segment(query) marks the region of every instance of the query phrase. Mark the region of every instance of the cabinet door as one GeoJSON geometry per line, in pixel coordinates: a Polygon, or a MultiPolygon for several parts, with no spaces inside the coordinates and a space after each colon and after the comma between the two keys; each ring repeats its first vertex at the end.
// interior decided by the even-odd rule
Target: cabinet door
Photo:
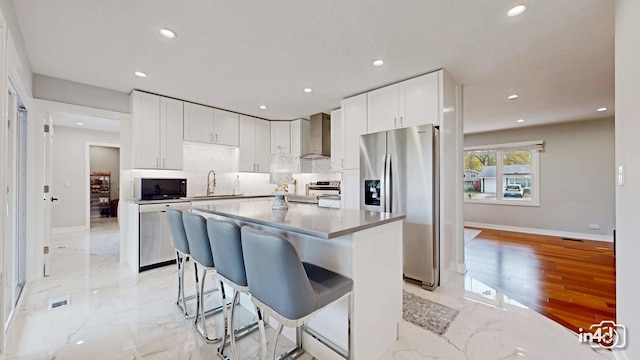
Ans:
{"type": "Polygon", "coordinates": [[[221,145],[238,146],[238,114],[224,110],[214,109],[213,136],[213,142],[221,145]]]}
{"type": "Polygon", "coordinates": [[[341,128],[341,109],[331,111],[331,171],[341,171],[343,167],[344,159],[343,144],[341,140],[342,129],[341,128]]]}
{"type": "Polygon", "coordinates": [[[255,157],[256,167],[256,171],[266,173],[270,172],[271,152],[271,138],[270,134],[271,130],[270,122],[265,120],[256,119],[256,126],[255,139],[256,153],[255,157]]]}
{"type": "Polygon", "coordinates": [[[398,118],[398,85],[394,84],[383,88],[372,91],[367,94],[368,111],[367,116],[367,128],[369,133],[373,133],[392,129],[399,127],[398,118]]]}
{"type": "Polygon", "coordinates": [[[271,125],[271,152],[272,154],[276,153],[281,150],[286,153],[291,153],[290,138],[290,122],[286,121],[272,121],[270,125],[271,125]]]}
{"type": "Polygon", "coordinates": [[[341,124],[343,141],[344,161],[343,169],[359,169],[360,155],[360,135],[367,133],[367,94],[361,94],[341,101],[341,112],[342,120],[341,124]]]}
{"type": "Polygon", "coordinates": [[[160,143],[161,155],[160,167],[164,169],[172,169],[179,170],[183,168],[183,113],[183,102],[178,100],[162,97],[160,98],[160,114],[161,132],[160,143]]]}
{"type": "Polygon", "coordinates": [[[238,167],[239,171],[250,172],[255,171],[256,163],[255,159],[256,155],[256,122],[260,120],[244,115],[239,115],[239,162],[238,167]]]}
{"type": "Polygon", "coordinates": [[[184,140],[209,143],[213,142],[213,108],[190,103],[184,103],[184,140]]]}
{"type": "Polygon", "coordinates": [[[293,120],[290,124],[291,130],[291,143],[292,167],[294,172],[301,172],[301,161],[299,156],[309,153],[310,121],[305,119],[293,120]]]}
{"type": "Polygon", "coordinates": [[[428,74],[399,83],[399,99],[400,105],[399,112],[399,127],[405,127],[429,124],[438,125],[439,113],[439,103],[440,105],[439,95],[438,72],[428,74]]]}
{"type": "Polygon", "coordinates": [[[136,91],[132,92],[132,138],[133,168],[146,169],[155,169],[160,167],[160,98],[159,96],[136,91]]]}
{"type": "Polygon", "coordinates": [[[360,174],[359,170],[346,170],[342,172],[341,193],[341,207],[348,209],[360,209],[360,194],[361,190],[360,181],[360,174]]]}

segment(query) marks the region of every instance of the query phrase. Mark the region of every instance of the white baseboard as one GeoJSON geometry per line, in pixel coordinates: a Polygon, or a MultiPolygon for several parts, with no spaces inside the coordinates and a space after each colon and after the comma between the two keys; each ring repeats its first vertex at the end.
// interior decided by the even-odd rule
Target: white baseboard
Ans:
{"type": "Polygon", "coordinates": [[[517,232],[541,235],[564,237],[574,239],[592,240],[606,242],[613,242],[613,236],[598,235],[585,233],[579,233],[542,229],[528,228],[511,226],[490,224],[470,222],[464,222],[464,226],[506,231],[517,232]]]}
{"type": "Polygon", "coordinates": [[[85,231],[86,229],[84,225],[79,226],[64,227],[56,228],[52,228],[51,231],[52,234],[57,234],[64,233],[81,231],[85,231]]]}

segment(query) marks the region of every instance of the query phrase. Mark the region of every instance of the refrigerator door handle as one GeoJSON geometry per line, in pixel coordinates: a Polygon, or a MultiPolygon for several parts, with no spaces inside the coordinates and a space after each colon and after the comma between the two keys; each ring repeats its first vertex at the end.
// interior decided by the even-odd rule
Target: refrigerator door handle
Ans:
{"type": "Polygon", "coordinates": [[[391,160],[390,154],[386,154],[385,159],[385,163],[384,167],[385,171],[385,187],[384,191],[386,207],[385,212],[392,212],[392,199],[391,195],[392,183],[391,160]]]}
{"type": "Polygon", "coordinates": [[[381,163],[382,161],[380,180],[381,181],[380,186],[380,211],[382,212],[386,212],[387,203],[386,202],[386,185],[387,181],[386,176],[386,166],[387,154],[386,154],[382,156],[381,163]]]}

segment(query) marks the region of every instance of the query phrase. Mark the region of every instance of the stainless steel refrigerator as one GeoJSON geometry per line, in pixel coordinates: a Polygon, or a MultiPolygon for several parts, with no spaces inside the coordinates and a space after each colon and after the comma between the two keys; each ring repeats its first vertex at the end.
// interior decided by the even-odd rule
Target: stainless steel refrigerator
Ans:
{"type": "Polygon", "coordinates": [[[402,213],[406,215],[406,219],[403,223],[403,272],[405,278],[421,283],[422,287],[431,290],[439,285],[439,242],[438,195],[439,191],[438,176],[438,129],[430,125],[424,125],[364,135],[360,139],[360,154],[361,206],[362,210],[402,213]]]}

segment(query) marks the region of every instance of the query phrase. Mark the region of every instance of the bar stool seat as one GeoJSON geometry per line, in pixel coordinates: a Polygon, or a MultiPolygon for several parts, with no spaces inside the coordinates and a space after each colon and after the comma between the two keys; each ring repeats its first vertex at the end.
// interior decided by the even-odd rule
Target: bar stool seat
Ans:
{"type": "MultiPolygon", "coordinates": [[[[246,226],[241,229],[242,237],[242,246],[249,289],[258,316],[261,336],[261,357],[266,357],[266,341],[263,312],[272,317],[279,323],[274,342],[273,355],[274,360],[276,355],[278,338],[284,326],[297,327],[296,348],[282,355],[281,358],[302,353],[302,331],[304,322],[324,307],[348,295],[349,299],[349,318],[346,325],[350,328],[352,280],[339,274],[309,263],[303,263],[293,245],[285,237],[246,226]]],[[[351,358],[351,341],[349,328],[348,348],[345,354],[337,349],[333,349],[347,359],[351,358]]]]}
{"type": "Polygon", "coordinates": [[[187,319],[194,315],[189,315],[187,310],[186,301],[191,300],[196,298],[196,295],[192,295],[185,297],[184,280],[184,269],[186,261],[190,254],[190,251],[185,231],[183,220],[183,211],[172,209],[167,209],[166,213],[172,237],[172,242],[176,252],[176,261],[178,269],[178,293],[176,302],[176,306],[187,319]]]}
{"type": "Polygon", "coordinates": [[[183,213],[183,220],[186,236],[189,246],[192,259],[193,258],[196,275],[197,307],[193,325],[206,342],[210,343],[221,341],[223,337],[209,338],[205,321],[206,317],[209,313],[215,313],[227,308],[224,300],[222,305],[216,308],[211,312],[206,312],[204,306],[204,291],[207,272],[216,270],[206,227],[206,219],[201,215],[189,213],[183,213]],[[202,276],[198,277],[198,266],[202,271],[202,276]]]}
{"type": "Polygon", "coordinates": [[[207,218],[207,230],[218,277],[221,284],[223,303],[226,303],[226,297],[224,289],[224,285],[229,286],[234,292],[231,308],[231,313],[229,318],[226,311],[223,311],[225,320],[228,320],[228,324],[225,328],[224,340],[222,344],[218,349],[218,353],[222,358],[227,358],[224,351],[227,344],[227,337],[231,334],[230,344],[232,349],[233,359],[239,359],[236,346],[236,339],[239,339],[257,330],[257,321],[245,325],[236,330],[234,325],[235,311],[239,294],[244,293],[248,294],[248,284],[246,276],[244,260],[241,243],[241,232],[240,227],[235,223],[228,221],[220,220],[213,218],[207,218]]]}

